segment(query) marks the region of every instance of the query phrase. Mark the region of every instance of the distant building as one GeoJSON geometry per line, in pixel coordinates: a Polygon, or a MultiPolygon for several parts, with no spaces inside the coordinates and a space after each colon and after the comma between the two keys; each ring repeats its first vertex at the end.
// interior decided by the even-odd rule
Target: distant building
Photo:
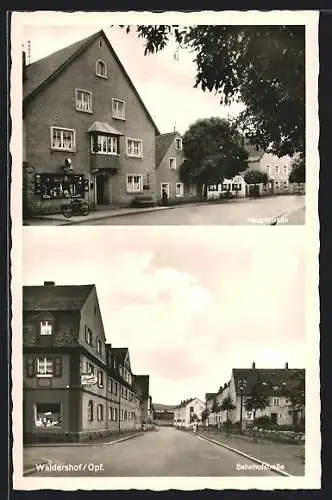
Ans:
{"type": "Polygon", "coordinates": [[[155,138],[159,131],[130,78],[103,31],[102,30],[86,38],[37,61],[27,65],[23,62],[23,204],[25,213],[59,213],[61,204],[70,197],[87,201],[91,206],[106,205],[129,205],[137,195],[149,194],[155,198],[155,138]]]}
{"type": "Polygon", "coordinates": [[[156,136],[156,168],[157,190],[157,197],[159,200],[163,200],[163,193],[166,193],[167,199],[180,201],[181,200],[196,197],[197,193],[196,185],[188,185],[183,183],[180,177],[180,168],[185,158],[183,152],[182,137],[177,131],[156,136]]]}
{"type": "Polygon", "coordinates": [[[153,403],[153,418],[154,422],[158,425],[165,425],[169,426],[170,425],[174,426],[174,410],[175,406],[173,405],[168,405],[153,403]]]}
{"type": "Polygon", "coordinates": [[[205,408],[205,403],[197,398],[191,398],[181,402],[180,405],[176,406],[174,410],[174,425],[177,427],[181,427],[188,428],[194,421],[201,422],[202,411],[203,412],[205,408]]]}
{"type": "Polygon", "coordinates": [[[135,388],[140,397],[141,419],[141,425],[150,425],[153,419],[152,410],[152,398],[149,393],[149,375],[135,375],[135,388]]]}

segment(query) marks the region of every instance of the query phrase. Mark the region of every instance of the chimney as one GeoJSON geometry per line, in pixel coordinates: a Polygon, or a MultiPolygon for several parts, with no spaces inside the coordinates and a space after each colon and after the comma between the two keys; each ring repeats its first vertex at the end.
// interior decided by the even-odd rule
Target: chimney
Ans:
{"type": "Polygon", "coordinates": [[[44,281],[44,285],[45,287],[50,286],[55,286],[55,282],[53,281],[44,281]]]}
{"type": "Polygon", "coordinates": [[[288,362],[286,362],[285,365],[285,369],[288,370],[288,362]]]}
{"type": "Polygon", "coordinates": [[[254,361],[252,364],[252,369],[255,370],[256,366],[254,361]]]}

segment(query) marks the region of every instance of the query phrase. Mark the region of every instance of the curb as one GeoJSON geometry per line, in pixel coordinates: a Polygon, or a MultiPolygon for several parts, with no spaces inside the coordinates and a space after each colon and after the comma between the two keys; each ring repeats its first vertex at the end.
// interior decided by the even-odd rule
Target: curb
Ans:
{"type": "Polygon", "coordinates": [[[72,443],[38,443],[24,446],[25,449],[43,447],[53,448],[54,447],[74,447],[91,446],[96,445],[100,446],[114,444],[134,438],[144,434],[144,432],[139,432],[132,435],[121,438],[113,441],[101,442],[96,441],[96,442],[90,441],[92,442],[72,443]]]}
{"type": "Polygon", "coordinates": [[[277,474],[288,477],[293,477],[292,475],[284,471],[277,469],[273,468],[271,465],[266,462],[260,460],[245,453],[241,451],[224,444],[221,443],[210,438],[208,438],[199,434],[197,435],[202,439],[206,440],[213,443],[225,448],[239,455],[249,459],[252,461],[261,465],[264,465],[277,474]]]}

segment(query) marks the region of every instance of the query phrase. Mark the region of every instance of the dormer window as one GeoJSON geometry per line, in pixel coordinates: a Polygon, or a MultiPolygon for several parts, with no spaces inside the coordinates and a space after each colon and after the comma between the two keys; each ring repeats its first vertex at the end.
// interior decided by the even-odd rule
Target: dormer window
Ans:
{"type": "Polygon", "coordinates": [[[176,138],[176,142],[175,140],[176,145],[176,149],[178,150],[182,150],[182,139],[180,138],[176,138]]]}
{"type": "Polygon", "coordinates": [[[48,336],[52,335],[52,328],[53,326],[51,321],[49,320],[44,320],[40,321],[40,335],[43,336],[48,336]]]}
{"type": "Polygon", "coordinates": [[[102,60],[98,60],[96,64],[96,75],[103,78],[107,78],[107,69],[106,65],[102,60]]]}

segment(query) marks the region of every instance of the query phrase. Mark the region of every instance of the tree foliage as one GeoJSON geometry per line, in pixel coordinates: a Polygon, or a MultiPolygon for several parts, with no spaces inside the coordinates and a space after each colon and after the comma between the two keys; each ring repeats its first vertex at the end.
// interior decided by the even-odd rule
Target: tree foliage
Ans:
{"type": "Polygon", "coordinates": [[[264,172],[259,171],[261,170],[250,170],[244,173],[244,179],[247,184],[259,184],[261,183],[266,184],[268,181],[268,175],[264,172]]]}
{"type": "Polygon", "coordinates": [[[183,136],[183,149],[186,159],[180,167],[180,178],[185,183],[207,185],[213,183],[218,183],[222,182],[224,178],[231,178],[242,170],[247,168],[246,158],[249,156],[243,147],[243,138],[228,121],[220,118],[213,117],[208,119],[201,119],[192,124],[183,136]]]}
{"type": "Polygon", "coordinates": [[[263,410],[269,405],[269,401],[267,397],[263,394],[260,391],[258,386],[254,386],[251,392],[246,399],[245,406],[245,407],[247,411],[251,411],[253,412],[254,420],[256,415],[257,410],[263,410]]]}
{"type": "Polygon", "coordinates": [[[289,176],[289,182],[293,183],[305,183],[306,181],[305,168],[305,160],[303,155],[300,156],[300,157],[295,160],[292,164],[292,169],[289,176]]]}
{"type": "Polygon", "coordinates": [[[145,39],[145,54],[155,53],[165,48],[171,40],[175,40],[177,45],[192,52],[196,69],[194,86],[206,91],[215,92],[219,97],[221,104],[229,105],[234,102],[242,102],[246,107],[236,121],[253,143],[279,156],[304,151],[305,121],[305,33],[304,26],[298,25],[289,26],[277,25],[270,26],[238,25],[201,25],[197,26],[139,25],[135,29],[139,37],[145,39]]]}

